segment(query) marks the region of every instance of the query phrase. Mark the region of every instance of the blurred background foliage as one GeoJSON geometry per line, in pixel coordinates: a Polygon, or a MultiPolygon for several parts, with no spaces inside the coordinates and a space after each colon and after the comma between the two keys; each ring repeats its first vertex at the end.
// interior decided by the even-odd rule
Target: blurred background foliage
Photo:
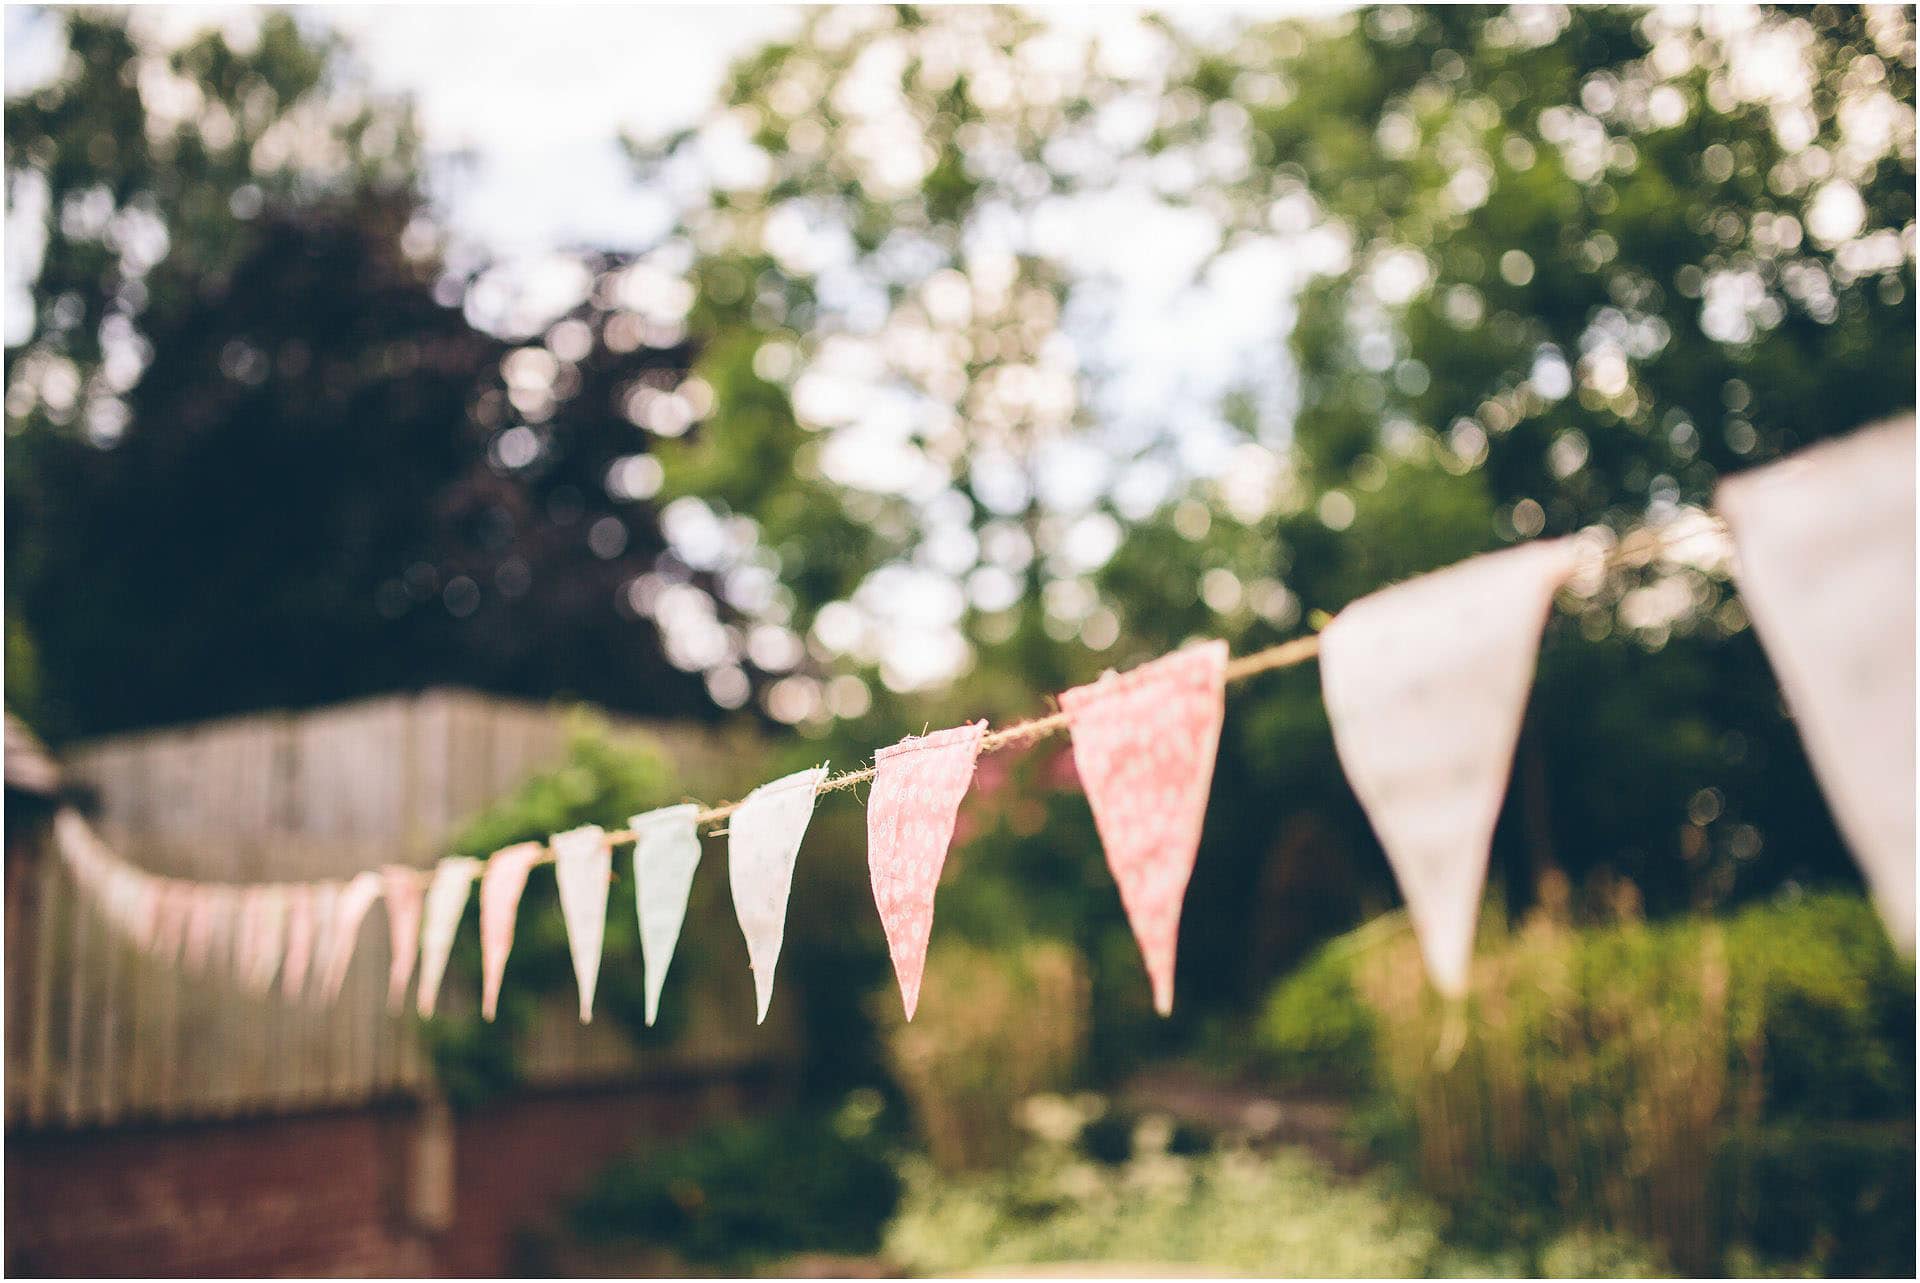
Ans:
{"type": "MultiPolygon", "coordinates": [[[[674,201],[673,230],[637,254],[582,247],[568,303],[504,307],[485,263],[446,239],[409,102],[372,93],[346,48],[309,15],[267,13],[256,36],[152,48],[110,10],[57,11],[71,53],[57,78],[7,102],[8,217],[45,234],[29,325],[9,320],[6,391],[8,703],[54,739],[450,681],[664,716],[752,721],[780,732],[746,783],[969,717],[1024,717],[1061,689],[1207,635],[1246,651],[1311,630],[1360,593],[1484,550],[1588,527],[1697,529],[1718,478],[1911,405],[1914,382],[1914,29],[1911,9],[1399,8],[1196,25],[1151,18],[1096,42],[1017,9],[826,9],[735,65],[719,102],[678,136],[627,140],[634,178],[674,201]]],[[[1108,1088],[1148,1060],[1183,1052],[1369,1087],[1446,1224],[1471,1220],[1430,1156],[1473,1188],[1533,1186],[1550,1214],[1646,1237],[1689,1267],[1769,1231],[1764,1213],[1688,1242],[1552,1166],[1634,1138],[1451,1135],[1423,1111],[1450,1091],[1549,1093],[1559,1036],[1524,1013],[1476,1026],[1454,1071],[1412,1071],[1432,1020],[1420,993],[1369,990],[1357,949],[1320,943],[1394,906],[1391,876],[1337,767],[1312,670],[1276,672],[1235,692],[1185,924],[1175,1018],[1158,1021],[1063,745],[984,760],[947,868],[922,1014],[896,1029],[885,949],[868,916],[860,808],[825,802],[803,853],[776,1005],[796,1013],[809,1101],[877,1088],[954,1169],[1010,1153],[1015,1099],[1058,1081],[1108,1088]],[[1037,1039],[965,1007],[1058,1019],[1037,1039]],[[957,1091],[978,1097],[971,1124],[933,1116],[957,1091]]],[[[1485,998],[1550,966],[1574,1012],[1645,1011],[1648,1034],[1583,1032],[1609,1066],[1692,1031],[1715,968],[1714,1029],[1687,1074],[1726,1074],[1684,1151],[1689,1173],[1744,1154],[1729,1197],[1776,1208],[1758,1189],[1789,1133],[1845,1148],[1875,1116],[1911,1118],[1910,967],[1879,960],[1856,880],[1722,562],[1709,543],[1568,590],[1549,629],[1495,853],[1485,998]],[[1843,891],[1702,926],[1696,915],[1828,888],[1843,891]],[[1770,931],[1807,944],[1769,956],[1770,931]]],[[[659,754],[583,733],[571,761],[453,838],[472,853],[678,799],[659,754]]],[[[442,1021],[441,1065],[463,1099],[512,1081],[504,1032],[542,992],[572,987],[549,879],[534,878],[499,1030],[442,1021]]],[[[712,969],[745,1001],[744,959],[712,869],[703,871],[670,992],[712,969]]],[[[611,916],[601,1013],[639,1025],[634,924],[611,916]]],[[[673,1158],[696,1184],[757,1167],[771,1140],[742,1135],[673,1158]]],[[[1606,1240],[1538,1238],[1518,1269],[1626,1269],[1606,1240]]],[[[621,1188],[656,1226],[686,1211],[662,1175],[635,1170],[582,1213],[598,1225],[621,1188]]],[[[1761,1247],[1839,1265],[1851,1229],[1761,1247]]],[[[909,1180],[907,1225],[938,1225],[948,1208],[909,1180]]],[[[1591,1117],[1638,1118],[1639,1097],[1588,1099],[1591,1117]]],[[[942,1269],[959,1261],[903,1231],[909,1258],[942,1269]]],[[[779,1228],[785,1248],[831,1246],[779,1228]]]]}

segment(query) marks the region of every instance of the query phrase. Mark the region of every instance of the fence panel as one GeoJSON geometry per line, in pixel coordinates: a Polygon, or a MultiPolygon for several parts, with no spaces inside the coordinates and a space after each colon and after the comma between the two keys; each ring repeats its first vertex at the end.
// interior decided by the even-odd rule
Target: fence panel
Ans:
{"type": "MultiPolygon", "coordinates": [[[[48,839],[31,862],[9,861],[7,885],[6,1115],[9,1126],[82,1126],[139,1118],[217,1117],[345,1104],[429,1087],[430,1068],[412,1018],[386,1009],[388,934],[383,911],[366,916],[344,990],[334,1003],[246,991],[218,964],[199,975],[139,953],[89,903],[48,839]]],[[[65,768],[91,800],[90,825],[119,855],[153,873],[232,882],[338,878],[389,862],[429,867],[459,824],[565,753],[564,715],[554,708],[451,689],[368,700],[306,713],[257,715],[92,743],[69,753],[65,768]]],[[[632,1074],[641,1061],[630,1041],[611,1025],[579,1026],[568,1001],[540,1020],[521,1057],[531,1080],[546,1086],[632,1074]]],[[[739,741],[693,728],[616,724],[656,734],[693,785],[726,784],[742,758],[739,741]]],[[[731,1068],[764,1051],[765,1043],[702,1022],[672,1050],[648,1052],[650,1066],[731,1068]]],[[[442,1007],[470,1011],[467,997],[448,992],[442,1007]]],[[[215,955],[231,958],[232,940],[222,940],[215,955]]]]}

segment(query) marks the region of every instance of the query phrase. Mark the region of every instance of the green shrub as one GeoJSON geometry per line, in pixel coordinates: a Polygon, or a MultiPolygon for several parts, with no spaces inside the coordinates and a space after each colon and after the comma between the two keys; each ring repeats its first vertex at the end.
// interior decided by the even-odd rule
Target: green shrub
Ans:
{"type": "Polygon", "coordinates": [[[887,1061],[912,1110],[934,1162],[946,1170],[978,1168],[1006,1160],[1018,1146],[1015,1107],[1035,1093],[1063,1085],[1082,1060],[1086,1046],[1089,998],[1085,964],[1069,947],[1051,942],[1032,942],[989,950],[950,940],[936,948],[929,958],[916,1019],[904,1020],[897,989],[890,985],[872,997],[886,1032],[887,1061]]]}
{"type": "MultiPolygon", "coordinates": [[[[1375,1067],[1376,1017],[1358,995],[1353,982],[1353,955],[1367,938],[1358,931],[1321,947],[1274,991],[1260,1016],[1255,1036],[1260,1067],[1285,1079],[1359,1090],[1372,1084],[1375,1067]]],[[[1397,923],[1398,914],[1379,921],[1397,923]]]]}
{"type": "Polygon", "coordinates": [[[857,1092],[834,1116],[798,1112],[760,1120],[731,1122],[703,1130],[674,1146],[635,1154],[604,1171],[572,1213],[572,1223],[586,1241],[596,1244],[635,1242],[672,1251],[695,1263],[735,1267],[794,1252],[873,1252],[900,1198],[901,1185],[876,1120],[880,1108],[877,1095],[857,1092]]]}
{"type": "Polygon", "coordinates": [[[1561,1223],[1654,1240],[1680,1268],[1701,1271],[1725,1267],[1731,1245],[1746,1245],[1770,1260],[1819,1261],[1903,1274],[1912,1268],[1913,965],[1896,957],[1870,904],[1856,896],[1819,894],[1751,907],[1726,920],[1684,919],[1652,926],[1631,920],[1578,930],[1542,916],[1511,933],[1488,915],[1465,1009],[1448,1008],[1426,986],[1411,932],[1395,914],[1329,945],[1274,992],[1256,1029],[1263,1061],[1282,1074],[1352,1083],[1376,1136],[1402,1143],[1424,1187],[1451,1210],[1453,1231],[1470,1239],[1543,1241],[1561,1223]],[[1860,1208],[1898,1208],[1869,1224],[1860,1208]]]}

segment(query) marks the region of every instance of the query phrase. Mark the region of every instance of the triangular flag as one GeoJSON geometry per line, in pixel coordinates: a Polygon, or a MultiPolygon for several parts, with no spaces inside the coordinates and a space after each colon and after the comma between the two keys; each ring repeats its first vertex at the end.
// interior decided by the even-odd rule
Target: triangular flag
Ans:
{"type": "Polygon", "coordinates": [[[518,907],[531,868],[544,857],[547,848],[540,842],[524,842],[495,852],[487,859],[480,890],[480,924],[483,976],[482,1016],[487,1021],[494,1021],[505,967],[513,943],[518,907]]]}
{"type": "Polygon", "coordinates": [[[984,721],[918,737],[910,737],[876,752],[875,775],[867,812],[871,882],[909,1022],[916,1011],[930,935],[936,889],[952,838],[959,807],[971,783],[986,726],[984,721]]]}
{"type": "Polygon", "coordinates": [[[179,879],[167,879],[163,885],[155,949],[168,964],[178,964],[186,944],[189,919],[193,910],[193,885],[179,879]]]}
{"type": "Polygon", "coordinates": [[[590,1023],[603,946],[613,851],[601,826],[587,825],[554,835],[550,842],[554,853],[556,884],[578,986],[581,1023],[590,1023]]]}
{"type": "Polygon", "coordinates": [[[337,911],[345,884],[336,879],[312,884],[311,899],[311,958],[306,971],[313,982],[306,990],[307,996],[326,995],[325,984],[330,968],[334,942],[337,911]]]}
{"type": "Polygon", "coordinates": [[[287,906],[285,888],[270,884],[249,888],[243,916],[244,963],[238,963],[242,984],[256,992],[268,991],[279,969],[286,930],[287,906]]]}
{"type": "Polygon", "coordinates": [[[207,884],[193,884],[191,889],[186,934],[184,960],[188,968],[197,973],[205,973],[213,962],[216,947],[231,935],[231,919],[234,905],[232,888],[207,884]]]}
{"type": "Polygon", "coordinates": [[[662,808],[630,818],[630,826],[635,835],[634,870],[637,909],[645,976],[645,1022],[653,1026],[664,982],[683,923],[694,873],[702,853],[695,823],[700,808],[693,803],[662,808]]]}
{"type": "Polygon", "coordinates": [[[1766,648],[1835,819],[1860,864],[1891,935],[1910,954],[1915,946],[1915,426],[1911,417],[1854,433],[1722,482],[1714,501],[1731,528],[1738,555],[1733,575],[1759,638],[1766,648]]]}
{"type": "Polygon", "coordinates": [[[381,869],[383,899],[385,903],[389,930],[389,1008],[396,1012],[403,1008],[407,987],[413,972],[419,947],[425,872],[410,866],[388,865],[381,869]]]}
{"type": "Polygon", "coordinates": [[[284,957],[281,972],[282,993],[289,999],[300,997],[304,990],[313,955],[316,931],[315,910],[316,888],[310,883],[290,885],[287,890],[287,908],[284,957]]]}
{"type": "Polygon", "coordinates": [[[1119,675],[1109,673],[1095,683],[1064,692],[1059,699],[1069,721],[1073,758],[1126,913],[1146,963],[1157,1011],[1169,1015],[1173,1006],[1175,961],[1182,904],[1197,853],[1224,714],[1226,643],[1216,640],[1193,645],[1119,675]]]}
{"type": "Polygon", "coordinates": [[[737,917],[747,943],[756,989],[757,1023],[763,1023],[769,1007],[778,957],[783,943],[787,905],[798,851],[813,811],[816,790],[828,771],[825,764],[764,784],[749,794],[729,820],[729,879],[737,917]]]}
{"type": "Polygon", "coordinates": [[[1319,649],[1322,688],[1339,760],[1388,857],[1407,906],[1432,983],[1445,997],[1464,997],[1495,823],[1500,811],[1536,665],[1540,639],[1555,593],[1578,566],[1583,546],[1575,539],[1555,539],[1498,551],[1377,592],[1347,606],[1321,631],[1319,649]]]}
{"type": "Polygon", "coordinates": [[[460,922],[470,895],[471,885],[483,870],[483,862],[472,857],[454,856],[441,859],[433,872],[424,900],[420,945],[419,977],[416,996],[416,1008],[421,1019],[431,1018],[435,1013],[437,998],[460,922]]]}
{"type": "Polygon", "coordinates": [[[382,878],[378,873],[368,870],[357,873],[344,885],[335,904],[328,930],[327,958],[320,991],[326,1001],[334,1001],[341,991],[353,957],[362,924],[372,905],[381,896],[382,878]]]}

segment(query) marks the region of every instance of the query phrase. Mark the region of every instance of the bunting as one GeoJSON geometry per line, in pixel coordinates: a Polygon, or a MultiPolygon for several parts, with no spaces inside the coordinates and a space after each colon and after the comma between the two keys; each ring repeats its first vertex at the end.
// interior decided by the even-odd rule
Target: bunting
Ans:
{"type": "Polygon", "coordinates": [[[588,825],[555,835],[552,840],[558,893],[578,988],[580,1022],[590,1023],[604,939],[612,857],[611,847],[601,826],[588,825]]]}
{"type": "Polygon", "coordinates": [[[435,1015],[438,995],[460,921],[470,896],[472,882],[482,874],[483,862],[471,857],[452,856],[442,859],[435,868],[425,896],[422,921],[416,1009],[422,1019],[435,1015]]]}
{"type": "Polygon", "coordinates": [[[1196,644],[1119,675],[1108,674],[1095,683],[1065,692],[1059,699],[1069,721],[1073,758],[1127,916],[1145,960],[1157,1012],[1170,1015],[1173,1006],[1175,957],[1184,896],[1196,858],[1224,714],[1226,643],[1216,640],[1196,644]]]}
{"type": "Polygon", "coordinates": [[[874,895],[903,999],[906,1019],[910,1021],[916,1010],[930,936],[935,895],[961,803],[969,787],[986,728],[984,721],[919,737],[911,737],[876,753],[874,782],[867,809],[870,874],[874,895]]]}
{"type": "Polygon", "coordinates": [[[645,983],[645,1019],[648,1026],[654,1025],[666,975],[680,934],[701,849],[696,826],[697,804],[680,804],[633,816],[629,823],[635,837],[633,868],[645,983]]]}
{"type": "Polygon", "coordinates": [[[330,920],[327,938],[327,957],[320,988],[322,998],[330,1002],[338,997],[354,956],[361,927],[367,914],[382,892],[382,876],[370,870],[358,873],[341,888],[330,920]]]}
{"type": "Polygon", "coordinates": [[[281,968],[282,993],[289,999],[296,999],[303,994],[314,947],[315,922],[314,887],[310,884],[297,884],[288,888],[285,936],[285,952],[281,968]]]}
{"type": "Polygon", "coordinates": [[[1814,446],[1786,460],[1727,479],[1715,499],[1730,526],[1738,554],[1734,575],[1751,620],[1779,678],[1816,775],[1894,939],[1911,954],[1915,943],[1915,426],[1910,417],[1814,446]]]}
{"type": "MultiPolygon", "coordinates": [[[[1228,663],[1225,642],[1206,641],[1060,695],[1061,712],[992,731],[974,722],[880,749],[872,766],[829,778],[825,764],[761,786],[736,805],[667,807],[632,817],[626,833],[585,826],[554,836],[551,848],[583,1022],[591,1019],[603,951],[613,845],[631,841],[649,1025],[653,1022],[686,914],[703,826],[729,821],[729,885],[754,974],[757,1020],[768,1013],[797,859],[819,794],[872,784],[867,821],[869,877],[908,1019],[915,1017],[939,882],[979,754],[1069,731],[1072,759],[1147,971],[1156,1010],[1171,1013],[1182,903],[1194,868],[1222,729],[1225,684],[1317,657],[1337,755],[1391,863],[1435,989],[1453,999],[1465,994],[1488,860],[1553,595],[1600,547],[1573,537],[1536,542],[1478,558],[1372,594],[1343,609],[1317,637],[1296,638],[1228,663]]],[[[1737,547],[1736,582],[1805,740],[1814,769],[1895,940],[1911,952],[1915,935],[1914,423],[1909,416],[1725,481],[1716,497],[1737,547]]],[[[75,885],[105,918],[158,958],[203,973],[218,969],[247,990],[338,996],[372,900],[386,900],[391,951],[387,998],[398,1009],[418,963],[417,1012],[430,1018],[474,880],[479,879],[483,1016],[494,1019],[526,879],[550,847],[521,842],[483,861],[449,856],[429,874],[395,863],[339,881],[245,886],[152,876],[116,858],[73,811],[58,812],[53,831],[75,885]]],[[[1663,549],[1681,536],[1655,532],[1605,554],[1609,564],[1633,564],[1639,549],[1663,549]]]]}
{"type": "Polygon", "coordinates": [[[408,984],[412,977],[420,942],[425,874],[420,870],[404,865],[387,865],[381,870],[382,894],[386,907],[389,930],[389,961],[388,994],[390,1009],[397,1012],[403,1008],[408,984]]]}
{"type": "Polygon", "coordinates": [[[783,942],[787,905],[798,851],[813,812],[816,791],[828,772],[826,764],[789,775],[753,790],[729,819],[729,878],[736,914],[747,943],[755,983],[758,1023],[764,1022],[771,1000],[775,969],[783,942]]]}
{"type": "Polygon", "coordinates": [[[1500,551],[1372,594],[1345,608],[1321,632],[1320,673],[1338,758],[1384,848],[1409,910],[1429,976],[1439,993],[1456,998],[1464,995],[1490,849],[1533,676],[1538,646],[1554,594],[1579,563],[1577,541],[1563,538],[1500,551]]]}
{"type": "Polygon", "coordinates": [[[486,861],[480,887],[480,936],[483,978],[482,1017],[489,1022],[494,1021],[506,963],[513,943],[518,905],[530,871],[545,856],[545,847],[539,842],[524,842],[496,852],[486,861]]]}

